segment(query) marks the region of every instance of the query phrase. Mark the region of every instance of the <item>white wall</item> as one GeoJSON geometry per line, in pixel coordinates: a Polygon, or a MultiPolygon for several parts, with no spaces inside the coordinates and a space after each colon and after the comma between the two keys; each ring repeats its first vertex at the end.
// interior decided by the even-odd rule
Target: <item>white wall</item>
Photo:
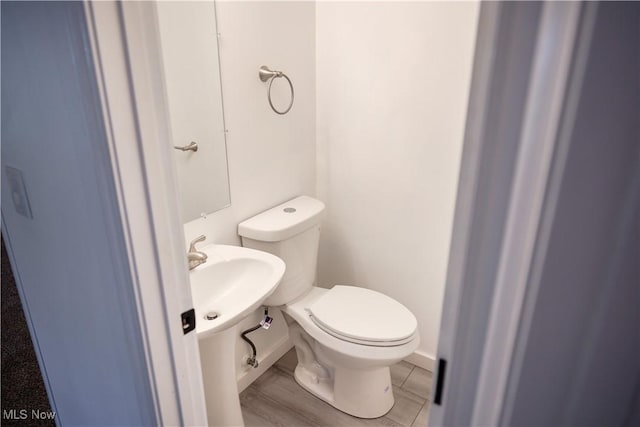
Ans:
{"type": "Polygon", "coordinates": [[[431,357],[435,354],[453,214],[478,10],[477,3],[405,3],[217,2],[222,81],[227,137],[231,198],[231,207],[185,224],[185,238],[189,240],[204,233],[210,242],[240,245],[236,224],[253,215],[300,194],[316,195],[328,204],[320,251],[319,284],[326,286],[346,282],[382,291],[408,306],[418,318],[422,341],[419,352],[431,357]],[[270,110],[266,98],[266,85],[257,79],[257,69],[261,64],[284,70],[295,84],[296,100],[290,113],[281,117],[270,110]]]}
{"type": "MultiPolygon", "coordinates": [[[[201,234],[206,234],[208,243],[240,245],[237,229],[238,223],[260,212],[301,194],[314,195],[316,158],[315,139],[315,6],[313,2],[235,2],[216,1],[217,14],[223,102],[227,130],[227,145],[231,206],[199,219],[187,223],[184,228],[186,243],[201,234]],[[282,117],[272,111],[266,97],[267,85],[258,79],[258,70],[261,65],[284,71],[292,80],[295,90],[295,102],[290,112],[282,117]]],[[[250,353],[249,346],[239,338],[236,345],[238,376],[240,390],[245,387],[291,347],[285,322],[280,312],[274,308],[269,314],[276,320],[268,331],[261,329],[249,335],[256,345],[260,364],[258,369],[248,368],[243,362],[250,353]]],[[[273,84],[274,101],[277,106],[286,105],[289,90],[278,81],[273,84]]],[[[246,329],[256,324],[262,316],[262,310],[257,311],[243,321],[240,327],[246,329]]]]}
{"type": "MultiPolygon", "coordinates": [[[[227,142],[230,182],[231,206],[201,219],[194,220],[185,225],[185,238],[189,240],[205,233],[208,242],[240,245],[236,224],[247,218],[298,195],[315,194],[315,5],[311,2],[233,2],[217,1],[218,28],[221,35],[219,45],[226,126],[228,130],[227,142]],[[266,85],[258,79],[258,69],[262,64],[286,72],[295,86],[295,102],[291,111],[283,117],[274,113],[267,102],[266,85]]],[[[282,87],[278,81],[274,86],[274,94],[287,94],[282,87]]]]}
{"type": "Polygon", "coordinates": [[[317,194],[328,206],[321,242],[319,266],[319,284],[326,286],[342,283],[359,285],[386,293],[410,308],[417,317],[422,340],[417,353],[432,359],[436,350],[463,136],[478,11],[478,3],[440,3],[436,2],[402,3],[357,2],[353,3],[319,2],[316,9],[317,177],[317,194]]]}

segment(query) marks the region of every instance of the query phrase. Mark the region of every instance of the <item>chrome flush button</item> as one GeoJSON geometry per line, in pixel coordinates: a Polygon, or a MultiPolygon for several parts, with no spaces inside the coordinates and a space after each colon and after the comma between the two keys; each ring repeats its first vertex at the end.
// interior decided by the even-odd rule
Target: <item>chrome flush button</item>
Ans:
{"type": "Polygon", "coordinates": [[[296,209],[291,207],[287,207],[282,210],[286,213],[292,213],[296,212],[296,209]]]}

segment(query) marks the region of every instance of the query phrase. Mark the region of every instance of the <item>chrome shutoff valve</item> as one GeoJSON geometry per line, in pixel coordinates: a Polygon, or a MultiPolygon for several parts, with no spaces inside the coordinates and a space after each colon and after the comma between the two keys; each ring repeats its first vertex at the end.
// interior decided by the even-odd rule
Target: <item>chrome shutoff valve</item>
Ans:
{"type": "Polygon", "coordinates": [[[259,364],[256,358],[252,356],[250,356],[249,358],[248,356],[246,363],[254,368],[256,368],[260,365],[259,364]]]}

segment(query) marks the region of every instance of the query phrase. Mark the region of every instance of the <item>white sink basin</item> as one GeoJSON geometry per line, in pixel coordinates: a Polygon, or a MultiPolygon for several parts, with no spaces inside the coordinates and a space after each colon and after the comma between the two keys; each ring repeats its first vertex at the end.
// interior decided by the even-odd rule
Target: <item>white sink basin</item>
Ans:
{"type": "Polygon", "coordinates": [[[274,291],[281,280],[285,271],[285,263],[279,258],[271,254],[243,247],[211,244],[198,249],[208,255],[207,261],[190,272],[190,278],[192,294],[196,316],[196,330],[199,340],[235,325],[257,308],[274,291]],[[212,321],[204,318],[209,313],[216,313],[218,317],[212,321]]]}

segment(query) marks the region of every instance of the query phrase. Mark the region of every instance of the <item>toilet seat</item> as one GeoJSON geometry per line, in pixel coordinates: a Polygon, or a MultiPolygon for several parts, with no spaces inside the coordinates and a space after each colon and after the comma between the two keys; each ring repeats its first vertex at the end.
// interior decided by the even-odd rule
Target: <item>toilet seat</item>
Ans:
{"type": "Polygon", "coordinates": [[[299,298],[283,307],[283,311],[299,324],[303,329],[307,333],[320,344],[337,353],[359,360],[361,365],[363,360],[373,363],[383,360],[400,360],[415,351],[421,341],[417,328],[411,338],[404,344],[400,343],[385,346],[374,342],[366,342],[360,343],[349,341],[328,332],[312,320],[308,308],[318,301],[331,290],[314,286],[311,290],[299,298]]]}
{"type": "Polygon", "coordinates": [[[414,339],[417,331],[417,321],[414,315],[403,305],[391,298],[381,293],[368,289],[352,286],[346,286],[338,285],[327,291],[318,299],[309,303],[305,309],[313,323],[325,332],[341,340],[357,344],[382,347],[402,345],[414,339]]]}

